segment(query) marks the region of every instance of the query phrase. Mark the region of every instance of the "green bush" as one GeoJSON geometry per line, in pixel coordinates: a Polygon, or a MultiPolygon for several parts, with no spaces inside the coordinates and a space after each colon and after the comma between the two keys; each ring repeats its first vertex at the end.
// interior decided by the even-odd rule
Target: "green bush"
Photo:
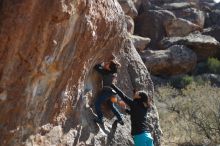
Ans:
{"type": "Polygon", "coordinates": [[[209,71],[209,72],[213,73],[220,74],[220,61],[218,59],[214,58],[209,58],[207,61],[207,67],[209,71]]]}
{"type": "Polygon", "coordinates": [[[183,85],[187,85],[186,86],[192,83],[193,81],[193,77],[191,76],[185,76],[181,79],[183,80],[181,81],[183,85]]]}

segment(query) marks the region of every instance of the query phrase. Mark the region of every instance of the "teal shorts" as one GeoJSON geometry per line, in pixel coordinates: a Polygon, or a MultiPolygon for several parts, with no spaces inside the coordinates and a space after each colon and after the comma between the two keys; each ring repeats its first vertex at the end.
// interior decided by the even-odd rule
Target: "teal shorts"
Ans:
{"type": "Polygon", "coordinates": [[[134,135],[133,137],[135,145],[136,146],[154,146],[153,141],[153,137],[152,139],[151,133],[145,132],[142,133],[137,135],[134,135]]]}

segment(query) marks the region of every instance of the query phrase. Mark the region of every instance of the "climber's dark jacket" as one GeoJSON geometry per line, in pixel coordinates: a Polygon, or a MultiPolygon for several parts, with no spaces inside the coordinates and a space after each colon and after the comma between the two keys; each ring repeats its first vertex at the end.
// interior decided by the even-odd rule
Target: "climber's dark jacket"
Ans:
{"type": "Polygon", "coordinates": [[[131,121],[131,133],[132,135],[136,135],[140,134],[144,132],[149,132],[150,130],[148,129],[147,122],[147,114],[148,108],[145,107],[143,103],[144,102],[139,99],[134,99],[134,100],[126,96],[119,88],[112,84],[111,86],[117,93],[121,98],[130,108],[129,112],[131,121]]]}
{"type": "Polygon", "coordinates": [[[115,72],[110,71],[105,69],[100,65],[102,64],[99,64],[95,65],[94,69],[102,75],[103,82],[103,86],[104,88],[107,87],[111,87],[111,85],[113,82],[113,80],[115,80],[117,76],[117,73],[115,72]]]}
{"type": "Polygon", "coordinates": [[[115,79],[116,81],[116,75],[117,75],[115,71],[110,71],[105,69],[99,64],[98,64],[94,66],[95,70],[99,72],[102,76],[103,82],[103,87],[101,91],[99,96],[97,98],[95,102],[95,107],[96,113],[98,117],[98,121],[103,121],[103,114],[101,110],[101,104],[106,101],[112,110],[112,111],[116,116],[118,120],[118,121],[122,121],[121,113],[118,111],[114,104],[110,99],[111,97],[116,95],[116,92],[112,89],[111,84],[112,84],[115,79]]]}

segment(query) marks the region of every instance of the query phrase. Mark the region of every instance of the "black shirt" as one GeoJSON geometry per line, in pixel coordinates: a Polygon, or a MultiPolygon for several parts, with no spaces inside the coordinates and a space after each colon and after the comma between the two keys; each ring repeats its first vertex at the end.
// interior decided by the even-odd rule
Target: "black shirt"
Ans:
{"type": "Polygon", "coordinates": [[[102,64],[98,64],[96,65],[95,65],[94,69],[102,75],[103,83],[103,88],[105,86],[109,86],[109,88],[115,79],[116,81],[117,73],[104,69],[101,65],[102,64]]]}
{"type": "Polygon", "coordinates": [[[121,98],[130,108],[129,115],[130,113],[131,125],[131,135],[136,135],[140,134],[144,132],[150,132],[148,131],[147,120],[147,113],[148,109],[144,106],[143,102],[137,99],[134,99],[134,100],[126,96],[119,88],[114,85],[110,86],[114,89],[121,98]]]}

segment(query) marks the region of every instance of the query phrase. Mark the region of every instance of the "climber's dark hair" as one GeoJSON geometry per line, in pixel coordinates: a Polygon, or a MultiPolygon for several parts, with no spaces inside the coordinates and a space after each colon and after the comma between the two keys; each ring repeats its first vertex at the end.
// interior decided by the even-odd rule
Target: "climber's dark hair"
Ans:
{"type": "Polygon", "coordinates": [[[143,91],[138,91],[138,95],[141,97],[141,101],[145,103],[146,103],[147,107],[148,108],[149,108],[153,105],[151,104],[152,100],[151,98],[148,94],[148,93],[142,90],[143,91]]]}
{"type": "Polygon", "coordinates": [[[114,60],[111,60],[110,63],[109,67],[112,73],[117,73],[117,69],[121,67],[121,65],[118,61],[114,60]]]}

